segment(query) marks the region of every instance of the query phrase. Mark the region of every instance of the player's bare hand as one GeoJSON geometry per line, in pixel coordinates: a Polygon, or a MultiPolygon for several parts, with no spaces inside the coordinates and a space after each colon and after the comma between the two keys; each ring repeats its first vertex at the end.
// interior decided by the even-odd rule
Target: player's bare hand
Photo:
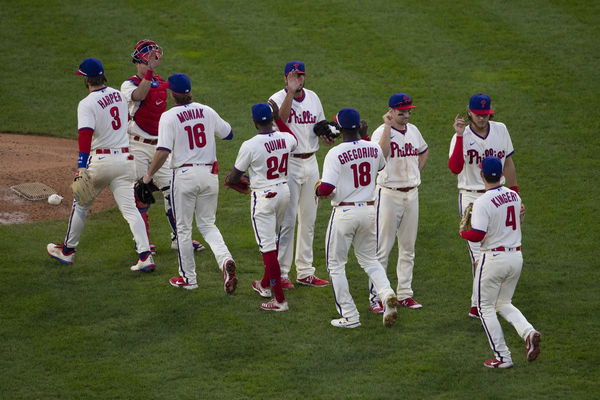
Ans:
{"type": "Polygon", "coordinates": [[[520,223],[523,224],[525,213],[525,207],[523,203],[521,204],[520,213],[520,223]]]}
{"type": "Polygon", "coordinates": [[[319,137],[323,142],[324,144],[328,146],[332,146],[334,143],[335,142],[334,139],[331,139],[323,135],[319,137]]]}
{"type": "Polygon", "coordinates": [[[388,110],[388,112],[382,116],[383,122],[385,125],[390,126],[391,126],[393,119],[393,112],[392,110],[388,110]]]}
{"type": "Polygon", "coordinates": [[[453,126],[458,136],[462,136],[464,132],[466,126],[466,122],[465,121],[460,115],[461,114],[457,114],[455,118],[453,126]]]}
{"type": "Polygon", "coordinates": [[[296,70],[290,72],[287,76],[287,86],[288,92],[296,93],[300,91],[302,89],[303,85],[303,80],[296,70]]]}
{"type": "Polygon", "coordinates": [[[161,53],[160,52],[156,50],[152,50],[149,55],[148,58],[148,65],[149,69],[154,70],[157,68],[160,62],[161,53]]]}
{"type": "Polygon", "coordinates": [[[276,102],[271,99],[267,101],[271,107],[273,115],[273,119],[276,120],[280,119],[279,118],[279,108],[276,102]]]}

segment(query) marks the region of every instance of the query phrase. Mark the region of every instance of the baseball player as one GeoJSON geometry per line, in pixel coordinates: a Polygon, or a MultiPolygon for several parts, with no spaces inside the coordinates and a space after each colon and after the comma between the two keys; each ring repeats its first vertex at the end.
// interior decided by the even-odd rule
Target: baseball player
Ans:
{"type": "Polygon", "coordinates": [[[298,218],[298,226],[295,261],[297,276],[296,282],[301,285],[318,287],[327,286],[329,282],[316,276],[313,264],[313,251],[314,227],[317,211],[317,199],[314,192],[314,186],[320,177],[315,153],[319,148],[319,140],[312,130],[316,123],[325,119],[323,109],[319,98],[315,92],[304,88],[305,76],[305,64],[300,61],[290,61],[285,65],[284,72],[285,88],[272,95],[269,101],[275,103],[279,109],[279,117],[277,123],[280,131],[292,132],[298,140],[298,145],[289,158],[289,172],[288,183],[290,194],[290,200],[281,228],[278,259],[281,267],[282,283],[284,289],[292,289],[295,287],[288,278],[293,258],[294,229],[298,218]]]}
{"type": "Polygon", "coordinates": [[[198,229],[210,247],[222,272],[225,292],[229,294],[233,293],[238,282],[235,275],[236,265],[215,222],[219,185],[217,172],[213,167],[216,163],[216,138],[228,140],[233,139],[233,132],[229,123],[222,119],[217,112],[208,106],[192,101],[191,82],[186,74],[172,74],[168,79],[168,85],[176,105],[161,116],[159,127],[158,145],[153,159],[143,179],[144,183],[149,183],[170,155],[169,165],[172,170],[171,187],[171,200],[177,228],[179,275],[170,279],[171,286],[187,289],[198,289],[191,236],[194,213],[198,229]]]}
{"type": "MultiPolygon", "coordinates": [[[[81,174],[86,168],[94,185],[95,197],[105,188],[109,187],[123,216],[127,221],[136,243],[136,248],[139,253],[137,264],[130,268],[134,271],[151,272],[156,268],[150,251],[148,239],[142,218],[135,206],[133,183],[135,178],[133,157],[129,152],[126,128],[127,114],[127,103],[121,92],[105,85],[107,81],[101,61],[96,58],[87,58],[80,65],[77,74],[83,76],[84,82],[89,92],[88,96],[79,102],[77,113],[78,117],[78,138],[79,148],[78,169],[81,174]]],[[[47,244],[47,250],[50,256],[65,264],[73,264],[75,250],[79,242],[91,204],[80,204],[75,199],[71,212],[66,237],[62,244],[47,244]]]]}
{"type": "Polygon", "coordinates": [[[521,250],[521,217],[520,213],[521,201],[518,193],[501,185],[500,181],[503,173],[503,163],[498,157],[490,156],[483,159],[480,175],[483,179],[486,191],[474,201],[471,220],[472,229],[460,231],[461,238],[480,243],[480,258],[473,286],[480,318],[495,357],[484,362],[484,366],[491,368],[509,368],[513,366],[511,354],[506,344],[501,326],[497,317],[496,312],[513,325],[526,344],[526,357],[529,362],[535,360],[540,353],[541,336],[516,307],[512,305],[511,300],[520,276],[523,262],[521,250]]]}
{"type": "MultiPolygon", "coordinates": [[[[418,187],[420,183],[420,172],[424,167],[428,157],[428,147],[417,127],[409,122],[411,111],[415,107],[410,96],[404,93],[395,93],[388,100],[389,109],[383,117],[384,123],[375,130],[371,139],[380,145],[387,165],[378,173],[376,195],[377,259],[387,269],[389,256],[396,239],[398,243],[398,257],[396,269],[398,281],[397,289],[398,303],[401,306],[417,310],[423,306],[413,299],[412,281],[414,262],[415,244],[417,235],[419,210],[418,187]]],[[[370,311],[381,314],[385,310],[372,282],[369,282],[370,296],[370,311]]]]}
{"type": "MultiPolygon", "coordinates": [[[[163,54],[162,50],[154,41],[146,39],[138,42],[135,46],[132,55],[132,61],[136,67],[136,74],[124,81],[121,87],[121,91],[124,95],[129,105],[129,117],[128,127],[130,148],[135,158],[137,178],[141,177],[147,169],[155,153],[156,148],[159,122],[161,116],[167,108],[167,82],[154,72],[158,67],[163,54]]],[[[170,187],[171,171],[166,165],[155,173],[154,182],[163,194],[165,211],[172,231],[171,236],[171,249],[177,249],[176,231],[176,225],[170,202],[170,187]]],[[[148,214],[149,204],[143,203],[136,199],[137,206],[145,222],[149,238],[150,236],[148,214]]],[[[193,239],[192,244],[196,251],[205,250],[204,246],[193,239]]],[[[156,246],[151,244],[152,252],[156,253],[156,246]]]]}
{"type": "Polygon", "coordinates": [[[263,310],[274,311],[287,311],[289,307],[282,290],[280,267],[277,256],[277,246],[280,227],[288,204],[290,195],[287,183],[288,165],[290,153],[297,147],[297,141],[294,136],[286,132],[280,132],[273,129],[273,113],[268,103],[260,103],[252,106],[252,117],[258,131],[257,135],[243,143],[240,149],[233,169],[228,178],[231,183],[239,182],[244,171],[248,170],[252,192],[250,205],[252,222],[256,240],[263,258],[265,269],[262,280],[252,281],[252,288],[262,297],[269,298],[273,293],[275,298],[260,305],[263,310]]]}
{"type": "Polygon", "coordinates": [[[330,196],[333,208],[326,235],[326,262],[333,286],[336,307],[341,318],[331,320],[333,327],[346,328],[354,328],[360,326],[360,316],[350,293],[345,271],[349,247],[353,245],[358,262],[373,283],[379,296],[384,302],[383,324],[387,327],[392,326],[397,318],[397,298],[391,287],[384,268],[376,257],[375,198],[375,181],[377,173],[385,167],[385,159],[381,149],[376,142],[361,140],[358,134],[360,119],[359,112],[352,108],[344,108],[337,113],[336,119],[341,127],[343,142],[329,150],[325,158],[321,182],[316,186],[315,194],[320,197],[330,196]]]}
{"type": "MultiPolygon", "coordinates": [[[[484,94],[476,94],[471,97],[467,111],[468,117],[471,123],[467,126],[465,121],[459,114],[455,118],[454,125],[455,133],[451,140],[448,166],[453,173],[458,175],[458,182],[459,196],[458,200],[459,212],[462,216],[467,205],[473,202],[485,192],[484,184],[481,178],[479,165],[484,157],[492,155],[497,157],[503,162],[506,185],[518,193],[519,189],[517,185],[516,170],[512,157],[514,150],[509,132],[503,123],[492,121],[494,114],[490,97],[484,94]]],[[[478,242],[467,242],[472,265],[472,277],[475,275],[480,246],[478,242]]],[[[473,318],[479,318],[475,295],[472,293],[471,305],[468,315],[473,318]]]]}

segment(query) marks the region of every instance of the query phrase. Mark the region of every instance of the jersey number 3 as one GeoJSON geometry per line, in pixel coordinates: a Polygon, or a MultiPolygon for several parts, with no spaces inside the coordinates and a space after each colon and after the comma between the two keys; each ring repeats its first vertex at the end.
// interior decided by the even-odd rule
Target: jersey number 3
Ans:
{"type": "Polygon", "coordinates": [[[284,153],[280,161],[278,157],[274,156],[270,157],[266,160],[267,168],[267,179],[276,179],[280,177],[280,173],[287,177],[288,157],[289,153],[284,153]]]}
{"type": "Polygon", "coordinates": [[[203,148],[206,144],[206,135],[204,129],[204,125],[200,123],[193,126],[194,127],[188,126],[183,126],[188,135],[189,145],[190,150],[194,150],[194,147],[199,148],[203,148]]]}
{"type": "Polygon", "coordinates": [[[354,187],[357,188],[360,186],[368,186],[371,182],[371,166],[369,162],[365,162],[358,164],[352,164],[351,167],[353,171],[354,179],[354,187]]]}
{"type": "Polygon", "coordinates": [[[113,121],[111,123],[113,130],[118,130],[121,126],[121,120],[119,114],[119,110],[117,106],[110,108],[109,112],[112,117],[113,117],[113,121]]]}

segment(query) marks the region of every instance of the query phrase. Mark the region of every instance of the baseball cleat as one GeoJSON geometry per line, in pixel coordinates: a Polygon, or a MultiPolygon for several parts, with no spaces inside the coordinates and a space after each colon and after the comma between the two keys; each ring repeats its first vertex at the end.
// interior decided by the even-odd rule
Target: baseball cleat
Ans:
{"type": "MultiPolygon", "coordinates": [[[[204,251],[206,248],[203,244],[196,240],[192,240],[192,244],[195,252],[196,251],[197,252],[204,251]]],[[[171,244],[171,249],[176,250],[178,249],[177,239],[172,239],[171,244]]]]}
{"type": "Polygon", "coordinates": [[[153,258],[150,252],[147,253],[145,257],[140,257],[138,260],[137,264],[130,267],[131,271],[152,272],[154,271],[156,266],[153,260],[153,258]]]}
{"type": "Polygon", "coordinates": [[[158,254],[157,253],[157,248],[155,244],[150,244],[149,246],[151,254],[154,255],[158,254]]]}
{"type": "Polygon", "coordinates": [[[477,307],[471,307],[468,313],[468,316],[475,319],[480,319],[479,312],[477,307]]]}
{"type": "Polygon", "coordinates": [[[398,306],[413,309],[420,309],[423,307],[421,303],[416,302],[413,298],[409,297],[401,300],[398,300],[398,306]]]}
{"type": "Polygon", "coordinates": [[[266,288],[262,287],[260,279],[255,281],[253,281],[251,285],[254,291],[255,290],[261,297],[265,298],[269,298],[272,297],[272,292],[270,288],[266,288]]]}
{"type": "Polygon", "coordinates": [[[231,294],[235,291],[237,284],[237,279],[235,274],[236,268],[236,263],[231,259],[226,260],[222,270],[224,282],[224,289],[227,294],[231,294]]]}
{"type": "Polygon", "coordinates": [[[390,327],[396,322],[397,318],[397,311],[396,307],[397,303],[397,299],[394,294],[390,294],[385,300],[383,317],[383,325],[386,327],[390,327]]]}
{"type": "Polygon", "coordinates": [[[47,246],[47,251],[50,256],[55,259],[64,264],[68,264],[69,265],[73,264],[74,260],[75,249],[67,249],[65,252],[65,248],[64,244],[59,244],[49,243],[47,246]]]}
{"type": "Polygon", "coordinates": [[[372,312],[376,314],[381,314],[384,312],[384,308],[382,302],[380,301],[375,301],[370,304],[369,309],[372,312]]]}
{"type": "Polygon", "coordinates": [[[282,303],[277,302],[276,299],[269,300],[271,301],[261,303],[260,308],[267,311],[274,311],[279,312],[288,311],[289,309],[288,303],[289,302],[285,301],[282,303]]]}
{"type": "Polygon", "coordinates": [[[187,283],[185,279],[181,276],[177,276],[175,277],[170,278],[169,283],[174,287],[183,288],[189,290],[197,289],[198,285],[197,284],[193,284],[187,283]]]}
{"type": "Polygon", "coordinates": [[[541,334],[534,330],[527,336],[526,341],[526,355],[527,361],[532,361],[536,360],[540,353],[541,349],[540,350],[541,334]]]}
{"type": "Polygon", "coordinates": [[[301,285],[307,286],[318,287],[323,287],[329,285],[329,281],[318,278],[317,276],[313,274],[307,277],[299,279],[296,280],[297,283],[301,285]]]}
{"type": "Polygon", "coordinates": [[[514,367],[512,361],[501,361],[494,358],[495,359],[490,359],[485,361],[483,365],[489,368],[500,369],[505,369],[514,367]]]}
{"type": "Polygon", "coordinates": [[[356,320],[350,320],[346,318],[338,318],[340,319],[335,319],[331,320],[331,325],[335,327],[342,328],[346,328],[350,329],[359,327],[361,324],[358,319],[356,320]]]}
{"type": "Polygon", "coordinates": [[[289,278],[285,277],[281,277],[280,284],[281,282],[282,289],[288,290],[295,289],[295,287],[292,283],[289,278]]]}

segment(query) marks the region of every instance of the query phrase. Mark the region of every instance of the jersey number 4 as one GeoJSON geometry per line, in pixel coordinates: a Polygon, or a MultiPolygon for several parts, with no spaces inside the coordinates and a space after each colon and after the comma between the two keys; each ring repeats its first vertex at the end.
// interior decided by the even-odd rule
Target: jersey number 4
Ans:
{"type": "Polygon", "coordinates": [[[280,177],[280,174],[284,174],[284,176],[287,176],[288,160],[289,153],[284,153],[280,160],[275,156],[270,157],[266,160],[267,168],[267,179],[276,179],[280,177]]]}
{"type": "Polygon", "coordinates": [[[204,130],[205,128],[203,124],[200,123],[193,126],[194,127],[188,126],[183,126],[188,135],[189,145],[190,150],[194,150],[194,147],[199,148],[203,148],[206,144],[206,135],[204,130]]]}
{"type": "Polygon", "coordinates": [[[360,186],[368,186],[371,182],[371,166],[369,162],[365,162],[358,164],[352,164],[351,167],[353,171],[354,179],[354,187],[357,188],[360,186]]]}
{"type": "Polygon", "coordinates": [[[516,218],[515,207],[512,205],[507,207],[507,215],[505,225],[508,227],[512,227],[512,230],[516,230],[517,228],[516,218]]]}

